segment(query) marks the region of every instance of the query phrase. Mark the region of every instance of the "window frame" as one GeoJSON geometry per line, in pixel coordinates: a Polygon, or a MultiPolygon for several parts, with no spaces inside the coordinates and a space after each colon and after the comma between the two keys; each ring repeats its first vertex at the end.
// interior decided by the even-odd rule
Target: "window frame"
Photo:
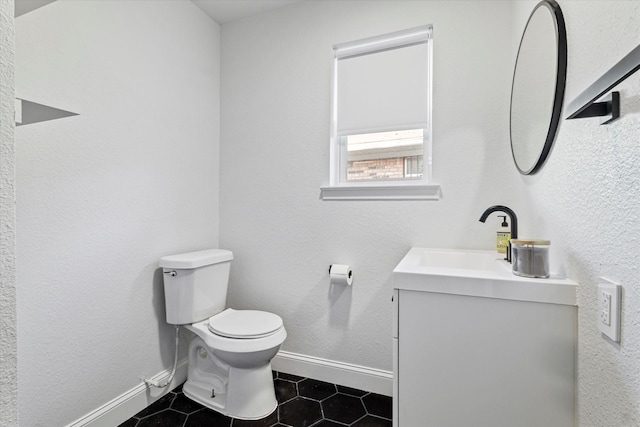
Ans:
{"type": "MultiPolygon", "coordinates": [[[[326,200],[436,200],[440,198],[440,185],[432,183],[432,85],[433,63],[432,59],[433,41],[433,26],[429,24],[400,31],[333,45],[333,56],[331,98],[330,156],[329,185],[321,188],[321,199],[326,200]],[[422,178],[407,178],[387,180],[357,180],[347,181],[346,137],[338,134],[338,60],[383,52],[392,49],[407,47],[423,43],[427,44],[428,75],[426,81],[427,87],[427,116],[424,121],[426,125],[423,141],[423,156],[424,162],[422,178]]],[[[404,130],[400,128],[388,129],[381,130],[404,130]]]]}

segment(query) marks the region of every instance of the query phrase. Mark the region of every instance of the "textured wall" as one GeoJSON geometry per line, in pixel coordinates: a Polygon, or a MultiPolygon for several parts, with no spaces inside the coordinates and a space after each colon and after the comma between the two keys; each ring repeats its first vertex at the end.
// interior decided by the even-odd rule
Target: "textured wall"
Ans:
{"type": "MultiPolygon", "coordinates": [[[[283,315],[289,332],[285,350],[390,370],[391,270],[411,245],[491,248],[496,224],[478,224],[479,213],[492,203],[506,203],[518,212],[523,236],[551,238],[554,270],[565,269],[580,285],[578,414],[581,427],[640,425],[640,277],[636,255],[640,252],[640,144],[640,73],[621,85],[623,118],[611,126],[599,127],[596,119],[563,122],[548,164],[534,177],[517,176],[509,155],[507,121],[513,42],[520,35],[500,2],[374,2],[309,2],[223,26],[223,75],[220,245],[235,250],[230,301],[233,306],[268,309],[283,315]],[[434,178],[443,185],[444,198],[437,202],[321,202],[318,194],[328,175],[328,126],[331,44],[426,23],[435,24],[434,178]],[[623,285],[622,344],[607,342],[596,329],[596,280],[603,275],[623,285]],[[349,262],[355,267],[354,288],[330,290],[325,270],[331,262],[349,262]]],[[[174,72],[204,93],[216,93],[215,87],[206,90],[200,67],[180,68],[216,51],[200,38],[179,51],[195,50],[201,58],[175,61],[178,53],[166,48],[199,27],[189,16],[187,29],[175,30],[181,13],[165,0],[142,18],[140,8],[156,2],[130,2],[130,21],[102,21],[77,4],[52,5],[25,16],[19,55],[30,53],[19,73],[47,72],[22,83],[42,101],[78,107],[82,116],[18,129],[18,272],[20,329],[20,409],[26,425],[60,425],[102,404],[133,385],[140,374],[157,372],[171,363],[170,329],[164,327],[159,277],[154,276],[155,260],[165,253],[216,243],[216,207],[199,199],[217,191],[216,161],[203,154],[203,135],[182,126],[183,92],[172,92],[171,101],[146,100],[157,90],[140,93],[151,76],[174,72]],[[143,44],[142,35],[150,19],[167,33],[152,32],[143,44]],[[180,156],[193,149],[206,167],[180,156]],[[57,390],[56,399],[40,399],[44,388],[57,390]],[[53,44],[60,35],[77,44],[53,44]],[[30,401],[37,400],[42,411],[34,412],[30,401]],[[165,104],[173,115],[162,115],[165,104]]],[[[636,45],[640,39],[640,6],[637,2],[561,1],[567,23],[569,46],[567,102],[636,45]]],[[[15,391],[3,386],[0,424],[12,425],[15,391]]],[[[11,282],[8,287],[2,269],[2,323],[12,330],[11,282]]],[[[0,1],[1,67],[7,65],[6,38],[9,2],[0,1]]],[[[0,192],[11,195],[10,160],[2,154],[0,192]]],[[[2,206],[0,223],[11,232],[12,213],[2,206]]],[[[2,376],[16,374],[10,360],[2,360],[2,376]]],[[[13,250],[2,247],[2,261],[12,261],[13,250]]],[[[8,77],[0,67],[3,92],[8,77]]],[[[203,122],[217,126],[214,113],[203,122]]],[[[3,103],[0,121],[9,114],[3,103]]],[[[115,2],[88,2],[104,7],[115,2]]]]}
{"type": "Polygon", "coordinates": [[[173,328],[165,323],[162,277],[156,262],[162,255],[218,246],[219,26],[189,1],[68,1],[60,0],[16,19],[16,93],[26,99],[80,113],[76,116],[16,128],[17,186],[17,279],[18,297],[19,413],[21,426],[63,426],[110,401],[139,383],[139,375],[154,375],[173,364],[173,328]]]}
{"type": "Polygon", "coordinates": [[[282,315],[289,334],[283,350],[391,371],[392,270],[411,246],[493,248],[498,219],[482,225],[477,219],[486,207],[502,202],[521,212],[508,188],[518,179],[508,151],[508,104],[511,79],[509,9],[505,1],[433,2],[372,1],[368,2],[323,1],[302,3],[222,26],[221,228],[221,246],[235,251],[229,302],[234,307],[266,309],[282,315]],[[329,118],[332,51],[333,44],[430,23],[434,24],[434,91],[433,136],[434,180],[443,185],[442,201],[330,202],[319,200],[320,186],[329,183],[329,118]],[[351,288],[329,288],[328,267],[332,263],[352,264],[355,282],[351,288]]]}
{"type": "Polygon", "coordinates": [[[0,425],[10,427],[17,426],[17,357],[15,267],[15,172],[14,127],[14,58],[15,54],[14,35],[13,0],[0,2],[0,425]]]}
{"type": "MultiPolygon", "coordinates": [[[[511,2],[515,10],[505,11],[506,2],[448,2],[309,2],[223,26],[222,92],[221,245],[234,250],[231,305],[269,309],[283,315],[289,334],[284,350],[390,370],[391,353],[389,341],[391,270],[411,245],[488,248],[492,247],[494,226],[478,224],[477,217],[485,207],[498,202],[512,206],[519,215],[521,236],[552,239],[552,270],[566,273],[580,283],[578,416],[581,427],[640,425],[640,278],[637,259],[640,248],[640,143],[640,73],[621,85],[623,118],[611,126],[598,126],[598,119],[562,122],[556,144],[547,165],[534,177],[517,175],[509,154],[507,113],[513,60],[525,19],[535,2],[511,2]],[[430,22],[434,23],[434,178],[443,185],[444,198],[438,202],[323,202],[318,199],[318,186],[327,183],[330,64],[331,44],[430,22]],[[597,330],[596,282],[603,275],[623,285],[622,344],[608,342],[597,330]],[[356,274],[353,289],[329,289],[325,269],[331,262],[352,263],[356,274]]],[[[628,1],[561,1],[567,23],[569,50],[566,103],[637,45],[640,38],[640,3],[628,1]]]]}
{"type": "MultiPolygon", "coordinates": [[[[636,73],[617,88],[621,93],[622,118],[609,126],[600,126],[598,118],[563,121],[549,161],[537,176],[519,178],[518,192],[523,196],[521,204],[531,206],[524,215],[535,220],[530,225],[531,234],[551,239],[555,264],[564,265],[570,276],[579,282],[578,413],[580,427],[627,427],[640,425],[640,273],[638,261],[640,246],[640,73],[636,73]],[[611,343],[599,333],[596,323],[598,318],[596,285],[598,277],[606,277],[622,285],[622,340],[620,344],[611,343]]],[[[631,50],[640,43],[640,3],[633,1],[560,1],[567,25],[569,56],[565,105],[631,50]]]]}

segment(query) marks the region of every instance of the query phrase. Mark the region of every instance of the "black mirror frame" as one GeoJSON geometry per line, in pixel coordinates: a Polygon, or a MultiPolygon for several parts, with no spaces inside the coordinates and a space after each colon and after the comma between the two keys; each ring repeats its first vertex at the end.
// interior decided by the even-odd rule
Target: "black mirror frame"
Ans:
{"type": "Polygon", "coordinates": [[[512,82],[512,88],[510,102],[509,130],[510,134],[510,142],[513,160],[519,172],[524,175],[528,175],[535,174],[542,167],[550,153],[554,142],[561,117],[563,103],[566,83],[567,59],[567,40],[565,22],[561,9],[557,2],[553,0],[542,0],[536,6],[531,13],[522,36],[518,50],[518,56],[520,55],[520,51],[527,27],[536,10],[541,7],[547,7],[551,12],[555,22],[556,36],[558,48],[557,51],[557,63],[556,84],[551,117],[544,145],[536,162],[530,169],[522,169],[515,158],[513,147],[513,142],[511,130],[511,112],[513,105],[513,86],[515,82],[515,77],[517,70],[518,60],[516,57],[512,82]]]}

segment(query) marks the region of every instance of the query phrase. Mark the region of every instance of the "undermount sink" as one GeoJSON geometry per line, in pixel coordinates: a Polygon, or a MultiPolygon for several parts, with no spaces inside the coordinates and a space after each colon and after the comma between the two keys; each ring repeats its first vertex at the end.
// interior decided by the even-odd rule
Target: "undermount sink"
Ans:
{"type": "Polygon", "coordinates": [[[426,248],[412,248],[394,269],[394,288],[421,291],[538,302],[577,305],[576,290],[578,284],[565,278],[553,277],[547,279],[529,278],[513,275],[511,265],[504,260],[504,256],[494,251],[426,248]]]}

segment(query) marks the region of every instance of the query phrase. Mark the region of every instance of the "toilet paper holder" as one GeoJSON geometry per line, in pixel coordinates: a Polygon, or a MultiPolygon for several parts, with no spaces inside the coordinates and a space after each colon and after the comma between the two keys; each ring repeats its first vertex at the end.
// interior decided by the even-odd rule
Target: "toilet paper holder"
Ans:
{"type": "Polygon", "coordinates": [[[339,264],[330,264],[329,269],[330,283],[349,286],[352,285],[353,277],[353,273],[351,268],[349,265],[339,264]]]}

